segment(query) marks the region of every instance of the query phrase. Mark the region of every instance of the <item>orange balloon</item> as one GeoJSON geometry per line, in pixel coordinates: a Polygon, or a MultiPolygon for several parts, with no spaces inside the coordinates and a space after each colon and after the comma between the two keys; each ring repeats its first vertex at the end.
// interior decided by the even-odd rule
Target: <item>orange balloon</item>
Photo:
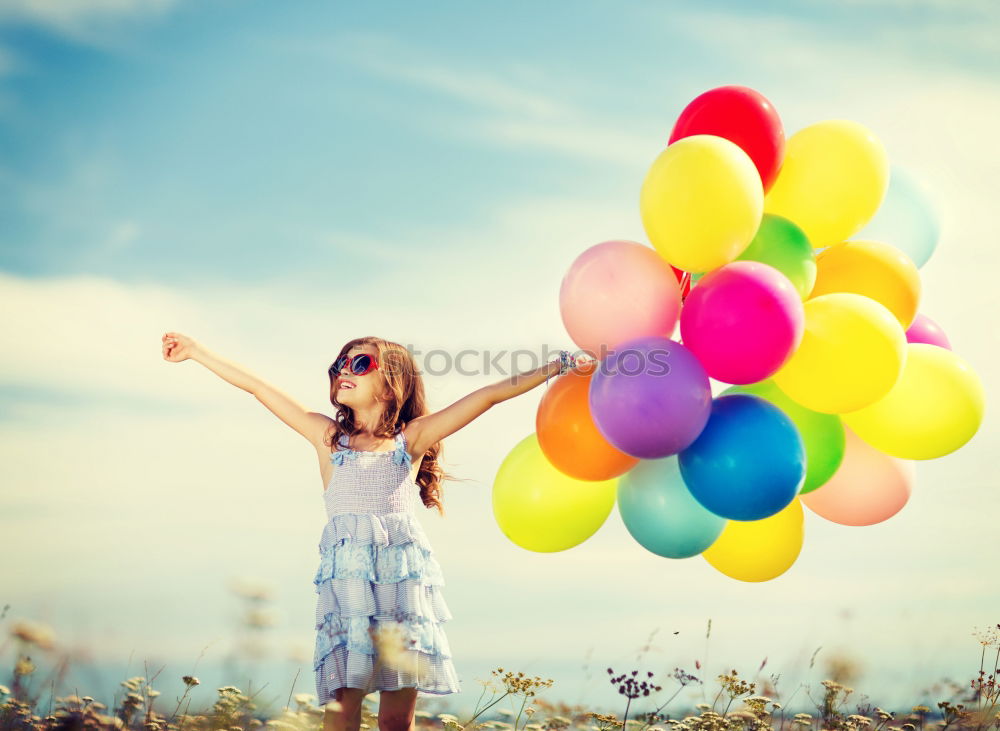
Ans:
{"type": "Polygon", "coordinates": [[[565,474],[578,480],[603,481],[622,475],[638,463],[640,458],[622,452],[605,439],[598,429],[591,415],[589,404],[589,387],[595,368],[588,371],[572,371],[564,374],[548,387],[539,404],[536,416],[536,433],[541,450],[553,467],[565,474]]]}
{"type": "Polygon", "coordinates": [[[921,295],[921,282],[917,267],[905,253],[890,244],[877,241],[852,240],[835,244],[823,250],[816,258],[816,279],[809,298],[835,292],[851,292],[869,297],[879,302],[892,312],[905,330],[911,325],[916,315],[921,295]]]}

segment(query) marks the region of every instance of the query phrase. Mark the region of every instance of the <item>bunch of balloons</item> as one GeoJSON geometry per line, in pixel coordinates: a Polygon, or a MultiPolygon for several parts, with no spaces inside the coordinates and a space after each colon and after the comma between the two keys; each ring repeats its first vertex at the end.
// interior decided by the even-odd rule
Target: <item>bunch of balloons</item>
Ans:
{"type": "Polygon", "coordinates": [[[884,147],[868,128],[851,120],[827,120],[803,128],[785,140],[781,119],[768,99],[746,86],[726,86],[706,91],[687,105],[642,183],[638,207],[651,246],[628,240],[606,240],[585,250],[572,262],[560,285],[560,314],[572,341],[595,360],[555,380],[539,402],[535,431],[514,447],[498,469],[493,488],[493,514],[505,536],[527,550],[547,552],[569,549],[596,533],[616,503],[627,530],[643,548],[675,560],[700,554],[719,572],[742,581],[768,581],[787,571],[802,550],[804,505],[823,518],[842,525],[865,526],[888,520],[906,504],[912,490],[915,460],[939,459],[971,440],[983,420],[984,392],[976,372],[955,352],[939,326],[919,310],[921,292],[919,269],[932,255],[938,239],[937,217],[922,185],[902,169],[890,168],[884,147]],[[729,386],[713,396],[712,381],[729,386]]]}

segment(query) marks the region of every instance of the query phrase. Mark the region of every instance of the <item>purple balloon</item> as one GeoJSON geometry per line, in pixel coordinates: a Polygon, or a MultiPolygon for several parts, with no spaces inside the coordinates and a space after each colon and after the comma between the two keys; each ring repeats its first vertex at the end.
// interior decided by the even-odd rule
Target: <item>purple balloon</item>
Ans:
{"type": "Polygon", "coordinates": [[[942,329],[935,322],[925,315],[918,313],[905,334],[908,343],[922,343],[934,345],[951,350],[950,342],[942,329]]]}
{"type": "Polygon", "coordinates": [[[663,336],[644,336],[620,343],[602,360],[592,376],[588,394],[590,411],[598,430],[612,445],[629,455],[647,459],[660,458],[676,454],[694,442],[705,427],[711,413],[712,399],[709,378],[703,366],[690,350],[680,343],[663,336]]]}

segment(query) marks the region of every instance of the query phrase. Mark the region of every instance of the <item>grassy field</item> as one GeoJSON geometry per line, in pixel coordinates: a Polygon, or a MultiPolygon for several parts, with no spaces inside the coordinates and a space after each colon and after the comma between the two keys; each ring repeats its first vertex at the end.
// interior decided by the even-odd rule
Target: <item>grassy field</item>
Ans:
{"type": "MultiPolygon", "coordinates": [[[[747,681],[735,669],[711,679],[698,676],[703,667],[696,661],[692,674],[677,667],[661,682],[652,671],[635,669],[618,673],[607,667],[608,681],[621,696],[620,712],[566,704],[540,697],[559,695],[553,680],[501,668],[490,670],[490,677],[476,680],[483,688],[473,712],[462,718],[447,712],[433,713],[421,707],[419,696],[415,724],[416,729],[531,731],[757,731],[765,728],[798,731],[914,731],[956,729],[1000,729],[1000,630],[1000,625],[979,634],[979,667],[968,679],[935,683],[936,708],[916,704],[907,712],[889,711],[872,704],[843,682],[851,673],[836,665],[827,669],[835,677],[822,681],[817,689],[801,684],[788,694],[779,688],[776,676],[760,682],[747,681]],[[708,701],[681,708],[679,695],[693,686],[701,686],[708,701]],[[637,713],[638,706],[652,709],[637,713]]],[[[13,650],[9,681],[0,673],[0,729],[130,729],[152,731],[217,729],[231,731],[263,728],[304,730],[320,730],[323,712],[314,694],[292,692],[278,712],[259,710],[257,694],[228,685],[217,689],[218,697],[211,707],[192,709],[189,693],[201,683],[195,676],[182,676],[184,694],[167,701],[154,686],[155,676],[126,678],[110,706],[88,695],[58,695],[59,680],[66,667],[57,667],[44,679],[31,657],[52,648],[52,632],[38,622],[12,622],[3,644],[13,650]],[[50,687],[49,701],[42,710],[38,703],[50,687]]],[[[378,729],[377,705],[369,697],[365,699],[361,729],[378,729]]]]}

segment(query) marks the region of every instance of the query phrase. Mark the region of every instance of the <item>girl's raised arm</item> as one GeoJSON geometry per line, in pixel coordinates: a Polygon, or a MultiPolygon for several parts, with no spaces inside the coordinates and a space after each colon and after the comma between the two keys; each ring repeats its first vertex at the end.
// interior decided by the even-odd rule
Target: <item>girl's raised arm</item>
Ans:
{"type": "MultiPolygon", "coordinates": [[[[439,411],[412,419],[407,428],[407,440],[414,455],[422,455],[434,444],[462,428],[496,404],[527,392],[558,373],[566,361],[562,359],[555,359],[536,369],[511,376],[500,381],[480,388],[439,411]]],[[[590,362],[579,365],[590,367],[590,362]]]]}
{"type": "Polygon", "coordinates": [[[170,362],[181,362],[188,359],[198,362],[231,384],[254,395],[260,402],[285,423],[318,448],[332,419],[322,414],[308,410],[284,392],[264,381],[243,367],[209,350],[192,338],[176,332],[168,332],[163,335],[163,358],[170,362]]]}

